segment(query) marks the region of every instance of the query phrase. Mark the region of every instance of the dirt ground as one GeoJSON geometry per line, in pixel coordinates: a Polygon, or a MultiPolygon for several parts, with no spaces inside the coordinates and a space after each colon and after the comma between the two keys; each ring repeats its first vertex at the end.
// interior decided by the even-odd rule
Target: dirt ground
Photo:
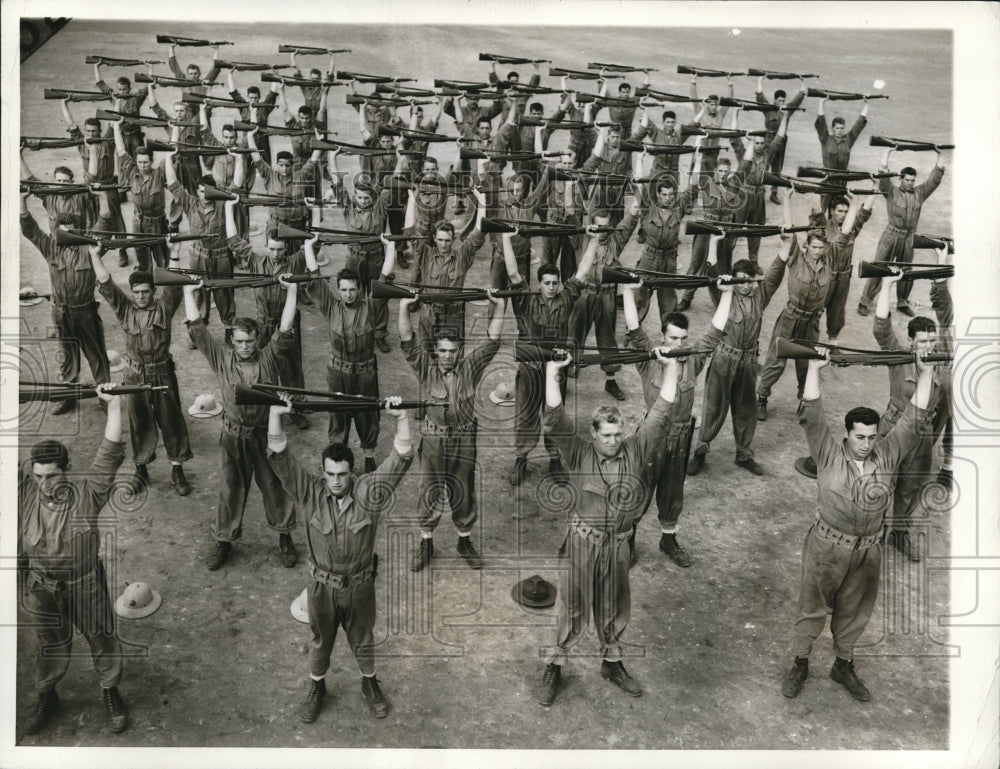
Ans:
{"type": "MultiPolygon", "coordinates": [[[[105,514],[110,590],[118,596],[128,581],[147,581],[164,594],[161,610],[142,621],[119,621],[129,655],[121,690],[131,710],[131,727],[120,736],[108,732],[84,640],[59,690],[63,705],[45,733],[22,737],[24,720],[35,698],[31,675],[35,641],[29,627],[18,630],[16,739],[23,746],[687,749],[947,749],[949,734],[949,636],[934,618],[950,613],[948,571],[929,568],[950,550],[949,506],[936,498],[915,525],[929,559],[914,565],[886,550],[881,597],[856,659],[859,672],[875,694],[870,704],[857,703],[826,676],[833,657],[828,630],[816,645],[811,677],[797,700],[782,698],[778,685],[788,666],[802,541],[815,512],[815,487],[791,466],[807,449],[795,416],[795,376],[788,371],[773,391],[770,418],[758,427],[754,448],[767,474],[759,479],[734,466],[730,425],[713,444],[705,472],[687,481],[679,536],[695,563],[681,570],[657,550],[658,528],[654,512],[639,525],[638,564],[631,572],[632,608],[626,665],[646,691],[632,700],[602,679],[592,633],[564,670],[564,686],[553,708],[539,707],[531,694],[555,631],[555,612],[523,610],[509,596],[516,580],[537,573],[555,583],[568,503],[544,478],[544,451],[533,451],[527,482],[515,493],[504,478],[513,461],[513,410],[492,405],[486,397],[498,381],[512,381],[512,348],[506,344],[483,380],[477,481],[480,518],[473,535],[487,563],[481,572],[469,571],[455,555],[455,533],[446,521],[437,529],[434,568],[415,576],[406,566],[416,538],[417,466],[410,471],[379,535],[378,672],[392,711],[384,722],[370,718],[361,697],[357,667],[341,638],[327,679],[330,695],[315,725],[300,724],[293,712],[306,692],[308,627],[293,620],[288,606],[309,580],[304,561],[291,571],[277,563],[277,537],[264,526],[259,494],[252,490],[243,537],[229,563],[216,573],[205,569],[219,478],[215,461],[219,420],[188,420],[195,458],[185,466],[195,492],[185,499],[173,494],[164,457],[151,465],[152,489],[135,505],[120,497],[105,514]]],[[[43,87],[89,88],[85,54],[165,57],[157,32],[235,40],[224,54],[234,59],[269,60],[280,42],[340,44],[354,49],[337,66],[365,72],[404,74],[429,84],[431,77],[486,78],[478,50],[546,55],[559,65],[583,68],[585,61],[636,61],[659,67],[653,85],[685,93],[688,82],[672,72],[678,62],[710,67],[760,66],[820,72],[828,88],[865,90],[879,76],[892,100],[872,103],[871,122],[853,154],[852,167],[872,168],[880,158],[866,140],[876,133],[947,141],[952,120],[950,36],[939,32],[753,30],[723,41],[721,30],[570,29],[557,36],[540,28],[346,27],[73,21],[22,67],[23,134],[62,135],[57,103],[40,99],[43,87]]],[[[90,401],[69,418],[22,409],[22,456],[38,434],[64,435],[82,469],[99,436],[104,417],[90,401]]],[[[859,402],[881,410],[888,399],[884,370],[851,368],[824,372],[824,394],[831,421],[859,402]]],[[[202,355],[185,347],[181,312],[174,321],[174,352],[184,404],[217,387],[202,355]]],[[[313,307],[303,312],[306,386],[321,386],[327,347],[323,318],[313,307]]],[[[397,345],[395,301],[390,312],[391,353],[380,357],[381,393],[411,395],[416,382],[397,345]]],[[[813,127],[814,99],[792,121],[785,168],[820,161],[813,127]]],[[[22,309],[21,332],[53,364],[49,304],[22,309]]],[[[949,174],[922,214],[921,232],[949,235],[953,185],[949,174]]],[[[598,371],[586,370],[570,391],[570,402],[581,416],[608,400],[598,371]]],[[[313,415],[309,431],[289,433],[291,450],[311,464],[326,441],[323,420],[313,415]]],[[[871,321],[853,313],[862,285],[854,281],[842,343],[872,348],[871,321]]],[[[43,261],[22,237],[21,285],[48,286],[43,261]]],[[[870,257],[886,219],[881,200],[856,245],[856,260],[870,257]]],[[[632,397],[625,407],[631,429],[642,416],[638,376],[627,368],[618,381],[632,397]]],[[[39,176],[65,160],[79,172],[79,159],[64,150],[33,153],[28,159],[39,176]]],[[[333,127],[348,141],[357,140],[356,119],[334,90],[333,127]]],[[[693,336],[708,327],[712,303],[700,291],[690,313],[693,336]]],[[[106,305],[102,309],[109,349],[123,350],[121,331],[106,305]]],[[[488,284],[488,246],[466,279],[470,287],[488,284]]],[[[763,346],[787,295],[782,287],[764,316],[763,346]]],[[[916,312],[930,314],[927,285],[914,289],[916,312]]],[[[474,306],[470,337],[483,332],[485,307],[474,306]]],[[[934,156],[906,156],[924,176],[934,156]]],[[[182,60],[208,61],[203,49],[181,49],[182,60]]],[[[776,238],[761,245],[762,266],[774,258],[776,238]]],[[[739,78],[737,96],[752,97],[753,79],[739,78]]],[[[641,248],[632,240],[622,261],[633,265],[641,248]]],[[[344,254],[332,249],[328,276],[342,265],[344,254]]],[[[383,431],[377,457],[387,455],[392,437],[383,431]]],[[[253,314],[249,292],[238,299],[241,313],[253,314]]],[[[827,109],[854,118],[855,104],[827,109]]],[[[679,269],[686,269],[690,243],[683,241],[679,269]]],[[[451,146],[439,154],[444,168],[454,160],[451,146]]],[[[780,208],[768,203],[768,221],[780,220],[780,208]]],[[[805,219],[807,202],[798,199],[795,219],[805,219]]],[[[115,279],[123,283],[128,270],[111,266],[115,279]]],[[[236,74],[243,89],[252,81],[248,72],[236,74]]],[[[74,113],[82,122],[87,105],[75,104],[74,113]]],[[[516,334],[510,315],[505,336],[516,334]]],[[[301,525],[295,541],[305,549],[301,525]]]]}

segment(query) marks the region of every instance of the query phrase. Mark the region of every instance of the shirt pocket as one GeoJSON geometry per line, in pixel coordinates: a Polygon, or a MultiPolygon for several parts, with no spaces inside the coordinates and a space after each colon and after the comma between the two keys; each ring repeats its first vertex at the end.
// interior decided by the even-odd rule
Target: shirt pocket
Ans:
{"type": "Polygon", "coordinates": [[[333,521],[329,514],[317,511],[310,519],[310,525],[323,535],[329,535],[333,530],[333,521]]]}

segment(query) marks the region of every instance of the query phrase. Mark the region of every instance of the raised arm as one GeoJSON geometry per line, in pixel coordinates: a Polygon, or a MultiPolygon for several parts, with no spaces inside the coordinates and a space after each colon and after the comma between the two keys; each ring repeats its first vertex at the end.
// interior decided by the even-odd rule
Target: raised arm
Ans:
{"type": "Polygon", "coordinates": [[[113,383],[104,383],[97,385],[98,398],[107,405],[107,416],[104,433],[104,439],[116,443],[120,443],[122,439],[122,424],[121,407],[122,397],[110,394],[117,385],[113,383]]]}

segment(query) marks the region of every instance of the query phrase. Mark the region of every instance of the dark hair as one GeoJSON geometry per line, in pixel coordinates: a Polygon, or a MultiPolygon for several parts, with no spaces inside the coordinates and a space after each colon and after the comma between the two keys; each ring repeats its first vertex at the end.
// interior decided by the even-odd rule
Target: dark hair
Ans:
{"type": "Polygon", "coordinates": [[[438,342],[443,340],[453,342],[458,345],[461,345],[461,338],[455,328],[447,326],[440,327],[437,327],[433,332],[433,340],[435,348],[438,342]]]}
{"type": "Polygon", "coordinates": [[[543,112],[544,110],[543,106],[540,102],[532,102],[529,106],[529,113],[535,111],[543,112]]]}
{"type": "Polygon", "coordinates": [[[739,273],[742,272],[748,276],[752,277],[758,274],[758,273],[755,263],[748,259],[744,258],[736,261],[732,266],[732,273],[734,276],[739,273]]]}
{"type": "Polygon", "coordinates": [[[659,179],[656,184],[656,192],[658,193],[663,189],[668,189],[676,191],[677,187],[677,183],[671,175],[666,175],[659,179]]]}
{"type": "Polygon", "coordinates": [[[508,82],[512,77],[516,77],[519,81],[519,73],[516,71],[511,70],[507,74],[507,78],[508,82]]]}
{"type": "Polygon", "coordinates": [[[618,91],[620,92],[624,90],[631,90],[631,85],[627,82],[624,81],[618,85],[618,91]]]}
{"type": "Polygon", "coordinates": [[[878,425],[880,420],[879,414],[871,408],[865,407],[855,407],[846,414],[844,420],[845,430],[849,432],[856,423],[859,423],[868,426],[878,425]]]}
{"type": "Polygon", "coordinates": [[[484,123],[488,125],[492,128],[492,123],[490,118],[486,115],[482,115],[477,118],[476,125],[477,127],[484,123]]]}
{"type": "Polygon", "coordinates": [[[672,110],[666,110],[661,114],[661,119],[665,119],[670,118],[676,120],[676,113],[672,110]]]}
{"type": "Polygon", "coordinates": [[[131,82],[128,77],[122,76],[117,78],[116,82],[118,85],[131,87],[131,82]]]}
{"type": "Polygon", "coordinates": [[[300,115],[311,117],[313,113],[311,108],[307,105],[303,105],[299,107],[297,113],[300,115]]]}
{"type": "Polygon", "coordinates": [[[329,459],[336,463],[345,461],[348,463],[350,470],[354,470],[354,456],[353,452],[348,446],[343,443],[336,442],[328,445],[324,448],[321,454],[321,462],[325,471],[325,462],[329,459]]]}
{"type": "Polygon", "coordinates": [[[154,278],[151,272],[136,269],[129,274],[128,281],[130,288],[134,288],[138,285],[147,284],[151,287],[155,286],[154,278]]]}
{"type": "Polygon", "coordinates": [[[455,226],[449,221],[441,219],[434,226],[433,232],[442,231],[448,232],[453,238],[455,235],[455,226]]]}
{"type": "Polygon", "coordinates": [[[592,426],[595,430],[599,429],[601,423],[616,424],[623,424],[623,419],[621,411],[615,406],[598,406],[592,413],[592,426]]]}
{"type": "Polygon", "coordinates": [[[826,234],[823,229],[815,228],[808,231],[806,237],[806,242],[807,246],[812,240],[818,240],[827,246],[829,243],[826,234]]]}
{"type": "Polygon", "coordinates": [[[69,465],[69,456],[67,447],[63,444],[55,440],[48,439],[40,441],[33,446],[30,453],[30,460],[32,464],[55,464],[61,470],[65,471],[69,465]]]}
{"type": "Polygon", "coordinates": [[[285,151],[279,151],[276,156],[276,161],[287,160],[294,161],[294,157],[291,152],[285,151]]]}
{"type": "Polygon", "coordinates": [[[243,316],[234,319],[232,327],[233,331],[239,330],[247,334],[252,334],[259,337],[260,333],[260,327],[255,319],[243,316]]]}
{"type": "Polygon", "coordinates": [[[247,94],[249,95],[253,93],[257,94],[259,96],[261,92],[259,87],[257,86],[251,86],[247,88],[247,94]]]}
{"type": "Polygon", "coordinates": [[[56,223],[60,225],[69,225],[75,227],[80,225],[81,223],[76,215],[67,211],[58,213],[56,220],[56,223]]]}
{"type": "Polygon", "coordinates": [[[233,124],[225,124],[222,128],[222,132],[228,131],[235,132],[235,128],[233,124]]]}
{"type": "Polygon", "coordinates": [[[904,176],[909,175],[916,176],[916,170],[912,167],[908,166],[903,168],[902,168],[900,172],[900,176],[904,176]]]}
{"type": "Polygon", "coordinates": [[[777,89],[774,93],[774,99],[776,100],[779,98],[787,98],[786,90],[781,89],[777,89]]]}
{"type": "Polygon", "coordinates": [[[668,325],[672,325],[678,328],[686,330],[689,328],[689,321],[687,316],[683,313],[674,311],[669,313],[664,317],[662,325],[665,330],[668,325]]]}
{"type": "Polygon", "coordinates": [[[555,264],[549,263],[544,263],[537,268],[536,275],[538,280],[541,281],[544,275],[550,274],[555,276],[561,280],[561,274],[559,269],[555,264]]]}
{"type": "Polygon", "coordinates": [[[916,316],[909,321],[907,328],[907,333],[910,340],[914,339],[916,334],[922,332],[937,333],[937,325],[933,320],[925,316],[916,316]]]}
{"type": "Polygon", "coordinates": [[[337,273],[336,278],[337,285],[339,289],[339,283],[343,280],[354,281],[359,288],[361,284],[360,276],[356,269],[349,267],[344,267],[337,273]]]}
{"type": "Polygon", "coordinates": [[[197,186],[215,186],[215,180],[213,176],[209,175],[203,175],[198,179],[197,186]]]}
{"type": "Polygon", "coordinates": [[[831,196],[827,204],[827,213],[832,212],[837,206],[841,205],[850,206],[850,204],[846,197],[842,196],[831,196]]]}
{"type": "Polygon", "coordinates": [[[601,208],[594,211],[590,218],[592,223],[598,218],[606,218],[610,220],[611,216],[610,212],[606,209],[601,208]]]}
{"type": "Polygon", "coordinates": [[[842,116],[838,116],[832,119],[832,125],[836,126],[837,125],[846,125],[846,121],[842,116]]]}
{"type": "Polygon", "coordinates": [[[95,117],[90,117],[84,120],[84,126],[92,126],[96,127],[100,130],[101,125],[100,121],[95,117]]]}
{"type": "Polygon", "coordinates": [[[319,75],[321,78],[323,74],[321,70],[317,68],[313,68],[311,69],[310,70],[310,75],[319,75]]]}
{"type": "Polygon", "coordinates": [[[152,160],[153,155],[151,150],[147,146],[143,145],[136,148],[135,153],[134,152],[136,158],[140,155],[144,155],[152,160]]]}
{"type": "Polygon", "coordinates": [[[74,173],[69,167],[65,166],[58,166],[54,168],[53,175],[62,173],[70,177],[71,180],[74,179],[74,173]]]}

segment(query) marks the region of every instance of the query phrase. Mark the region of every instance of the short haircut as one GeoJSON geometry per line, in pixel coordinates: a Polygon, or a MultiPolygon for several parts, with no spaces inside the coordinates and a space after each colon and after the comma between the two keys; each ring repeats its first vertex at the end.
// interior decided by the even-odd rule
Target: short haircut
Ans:
{"type": "Polygon", "coordinates": [[[736,261],[732,267],[732,274],[735,275],[741,272],[748,276],[752,277],[758,274],[757,268],[754,262],[745,258],[736,261]]]}
{"type": "Polygon", "coordinates": [[[227,131],[236,133],[235,132],[235,128],[233,124],[226,124],[222,126],[222,131],[225,132],[227,131]]]}
{"type": "Polygon", "coordinates": [[[116,79],[116,84],[122,86],[131,87],[131,82],[128,77],[121,76],[116,79]]]}
{"type": "Polygon", "coordinates": [[[67,211],[59,213],[56,218],[56,223],[60,225],[67,225],[75,227],[80,225],[81,223],[76,215],[67,211]]]}
{"type": "Polygon", "coordinates": [[[432,163],[435,168],[439,167],[439,162],[437,158],[433,156],[427,155],[423,158],[423,163],[432,163]]]}
{"type": "Polygon", "coordinates": [[[818,240],[825,245],[829,244],[826,234],[821,228],[815,228],[808,231],[806,237],[806,243],[807,245],[814,240],[818,240]]]}
{"type": "Polygon", "coordinates": [[[831,196],[827,204],[827,212],[831,212],[837,208],[840,205],[850,206],[850,204],[846,197],[840,196],[831,196]]]}
{"type": "Polygon", "coordinates": [[[656,192],[658,193],[665,188],[673,191],[677,191],[677,184],[673,177],[669,175],[667,175],[656,181],[656,192]]]}
{"type": "Polygon", "coordinates": [[[540,102],[532,102],[529,106],[529,112],[543,112],[544,110],[543,106],[540,102]]]}
{"type": "Polygon", "coordinates": [[[232,328],[234,332],[238,330],[249,335],[254,335],[259,337],[260,331],[260,327],[256,320],[252,318],[242,316],[234,319],[232,328]]]}
{"type": "Polygon", "coordinates": [[[549,263],[541,264],[537,269],[536,274],[538,280],[541,281],[545,275],[554,275],[561,280],[561,274],[559,269],[555,264],[549,263]]]}
{"type": "Polygon", "coordinates": [[[455,227],[450,221],[444,220],[439,220],[434,226],[433,232],[436,234],[439,231],[447,232],[454,237],[455,235],[455,227]]]}
{"type": "Polygon", "coordinates": [[[668,325],[672,325],[678,328],[686,330],[689,328],[689,321],[687,316],[683,313],[674,311],[667,314],[663,320],[663,326],[665,330],[668,325]]]}
{"type": "Polygon", "coordinates": [[[66,166],[56,166],[53,172],[54,175],[59,174],[63,174],[69,176],[71,180],[74,178],[74,174],[72,170],[66,166]]]}
{"type": "Polygon", "coordinates": [[[197,186],[215,186],[215,180],[213,176],[209,175],[203,175],[198,179],[197,186]]]}
{"type": "Polygon", "coordinates": [[[907,328],[907,332],[908,336],[911,340],[915,338],[916,334],[922,332],[937,333],[937,325],[933,320],[925,316],[916,316],[909,321],[907,328]]]}
{"type": "Polygon", "coordinates": [[[627,82],[623,82],[619,84],[618,89],[619,92],[626,91],[631,91],[631,85],[627,82]]]}
{"type": "Polygon", "coordinates": [[[832,119],[832,125],[836,126],[837,125],[841,125],[846,126],[846,121],[842,116],[838,116],[832,119]]]}
{"type": "Polygon", "coordinates": [[[312,117],[313,113],[311,108],[306,105],[302,105],[304,106],[300,106],[297,112],[300,116],[312,117]]]}
{"type": "Polygon", "coordinates": [[[373,197],[376,193],[375,188],[365,180],[363,180],[355,185],[355,195],[362,194],[366,194],[373,197]]]}
{"type": "Polygon", "coordinates": [[[288,160],[289,161],[294,161],[294,157],[291,152],[287,151],[279,151],[276,156],[276,161],[288,160]]]}
{"type": "Polygon", "coordinates": [[[777,89],[774,93],[774,99],[776,100],[779,98],[787,98],[786,90],[781,89],[777,89]]]}
{"type": "Polygon", "coordinates": [[[517,78],[519,81],[519,73],[516,71],[511,70],[507,74],[507,80],[510,80],[512,78],[517,78]]]}
{"type": "Polygon", "coordinates": [[[663,119],[672,119],[676,120],[676,113],[672,110],[665,110],[660,117],[663,119]]]}
{"type": "Polygon", "coordinates": [[[353,452],[345,443],[336,442],[328,445],[324,448],[321,454],[321,462],[325,472],[325,462],[331,459],[334,463],[347,461],[350,470],[354,470],[354,456],[353,452]]]}
{"type": "Polygon", "coordinates": [[[89,117],[84,122],[84,127],[91,126],[100,129],[101,125],[100,121],[94,117],[89,117]]]}
{"type": "Polygon", "coordinates": [[[719,156],[716,162],[716,167],[720,166],[724,166],[731,167],[732,163],[731,159],[727,155],[719,156]]]}
{"type": "Polygon", "coordinates": [[[261,92],[259,87],[255,86],[251,86],[247,88],[247,95],[255,94],[259,96],[261,92]]]}
{"type": "Polygon", "coordinates": [[[349,267],[344,267],[337,273],[336,280],[338,288],[341,281],[344,280],[353,281],[359,288],[361,284],[360,276],[356,269],[349,267]]]}
{"type": "Polygon", "coordinates": [[[317,75],[321,77],[322,77],[322,72],[320,69],[316,68],[312,68],[311,70],[310,68],[310,75],[317,75]]]}
{"type": "Polygon", "coordinates": [[[138,269],[131,272],[128,279],[129,286],[134,289],[137,285],[148,284],[151,288],[155,285],[152,273],[144,270],[138,270],[138,269]]]}
{"type": "Polygon", "coordinates": [[[615,424],[623,425],[623,417],[621,412],[616,406],[598,406],[592,413],[592,428],[597,431],[602,423],[615,424]]]}
{"type": "Polygon", "coordinates": [[[67,447],[63,444],[55,440],[47,439],[36,443],[32,448],[30,454],[30,460],[32,464],[55,464],[59,469],[64,471],[68,468],[69,462],[69,455],[67,447]]]}
{"type": "Polygon", "coordinates": [[[901,176],[905,176],[909,175],[912,176],[916,176],[916,170],[912,167],[908,166],[901,169],[900,174],[901,176]]]}
{"type": "Polygon", "coordinates": [[[433,333],[433,337],[434,347],[436,348],[438,342],[443,341],[449,341],[461,346],[461,339],[456,329],[447,326],[443,326],[435,329],[433,333]]]}
{"type": "Polygon", "coordinates": [[[718,103],[719,101],[719,96],[716,94],[710,94],[706,99],[707,102],[711,102],[718,103]]]}
{"type": "Polygon", "coordinates": [[[136,148],[135,153],[135,157],[138,158],[138,156],[143,155],[147,157],[152,161],[152,152],[147,146],[143,145],[136,148]]]}
{"type": "Polygon", "coordinates": [[[477,118],[476,125],[478,127],[484,123],[492,128],[492,123],[490,118],[486,115],[482,115],[477,118]]]}
{"type": "Polygon", "coordinates": [[[594,211],[591,218],[592,222],[598,218],[606,218],[610,220],[611,216],[610,212],[606,209],[601,208],[594,211]]]}
{"type": "Polygon", "coordinates": [[[879,414],[871,408],[865,407],[855,407],[846,414],[844,419],[845,431],[850,432],[854,425],[858,423],[868,426],[878,426],[880,419],[879,414]]]}

